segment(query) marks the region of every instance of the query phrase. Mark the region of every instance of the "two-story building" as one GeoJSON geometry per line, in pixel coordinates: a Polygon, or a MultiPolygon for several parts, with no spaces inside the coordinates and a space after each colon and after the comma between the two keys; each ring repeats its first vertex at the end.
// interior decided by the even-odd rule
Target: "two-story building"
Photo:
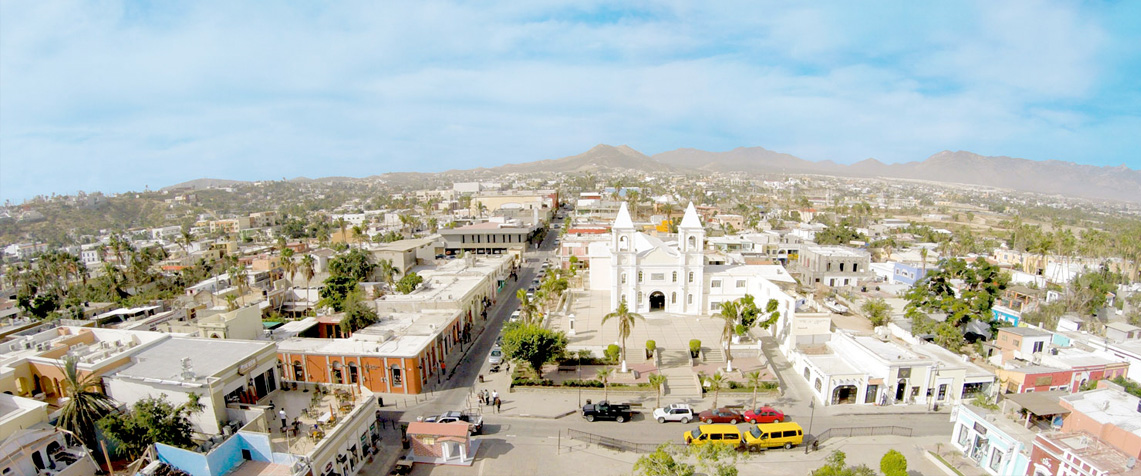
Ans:
{"type": "Polygon", "coordinates": [[[952,413],[952,417],[955,423],[950,442],[953,447],[960,451],[975,465],[985,473],[994,476],[1023,476],[1027,474],[1035,433],[1027,428],[1008,419],[998,412],[968,404],[962,404],[955,407],[952,413]]]}
{"type": "Polygon", "coordinates": [[[812,285],[819,284],[829,287],[848,286],[855,286],[861,281],[871,278],[872,274],[870,266],[870,254],[865,251],[838,246],[822,246],[806,245],[800,251],[796,264],[790,271],[801,276],[801,282],[812,285]]]}
{"type": "Polygon", "coordinates": [[[997,365],[1002,365],[1012,360],[1016,359],[1028,362],[1032,362],[1048,348],[1052,340],[1053,333],[1038,328],[1030,327],[1005,327],[999,329],[993,344],[1000,353],[996,356],[1001,360],[997,365]]]}

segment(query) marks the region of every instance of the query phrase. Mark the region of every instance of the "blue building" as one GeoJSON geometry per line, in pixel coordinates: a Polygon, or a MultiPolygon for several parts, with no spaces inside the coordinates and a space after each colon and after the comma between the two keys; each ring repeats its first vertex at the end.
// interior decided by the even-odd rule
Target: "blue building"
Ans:
{"type": "Polygon", "coordinates": [[[993,476],[1022,476],[1026,474],[1030,459],[1030,452],[1033,447],[1034,432],[1007,418],[997,411],[993,411],[967,404],[962,404],[955,407],[952,416],[955,422],[950,444],[986,473],[993,476]]]}

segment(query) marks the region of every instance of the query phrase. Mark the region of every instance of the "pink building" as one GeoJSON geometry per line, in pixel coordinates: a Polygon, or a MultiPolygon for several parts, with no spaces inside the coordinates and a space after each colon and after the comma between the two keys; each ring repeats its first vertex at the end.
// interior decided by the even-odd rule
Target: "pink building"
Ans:
{"type": "Polygon", "coordinates": [[[1104,381],[1099,383],[1098,389],[1062,397],[1059,403],[1072,413],[1064,419],[1063,432],[1084,432],[1096,437],[1133,458],[1141,458],[1141,399],[1123,391],[1119,386],[1104,381]]]}

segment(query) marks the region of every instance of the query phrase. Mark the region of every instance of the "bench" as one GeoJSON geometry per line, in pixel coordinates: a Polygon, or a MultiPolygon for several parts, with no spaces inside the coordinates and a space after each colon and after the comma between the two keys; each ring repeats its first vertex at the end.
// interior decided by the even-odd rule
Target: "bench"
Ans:
{"type": "Polygon", "coordinates": [[[576,372],[578,368],[578,366],[574,365],[559,365],[557,371],[557,372],[561,373],[562,372],[576,372]]]}

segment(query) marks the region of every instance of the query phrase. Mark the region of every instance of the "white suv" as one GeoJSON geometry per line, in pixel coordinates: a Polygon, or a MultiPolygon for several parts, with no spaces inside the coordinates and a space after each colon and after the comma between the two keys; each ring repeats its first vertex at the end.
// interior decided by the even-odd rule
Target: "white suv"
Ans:
{"type": "Polygon", "coordinates": [[[678,421],[684,424],[688,423],[692,420],[698,419],[689,404],[681,403],[675,403],[663,408],[658,408],[653,411],[653,418],[660,423],[664,423],[667,421],[678,421]]]}

